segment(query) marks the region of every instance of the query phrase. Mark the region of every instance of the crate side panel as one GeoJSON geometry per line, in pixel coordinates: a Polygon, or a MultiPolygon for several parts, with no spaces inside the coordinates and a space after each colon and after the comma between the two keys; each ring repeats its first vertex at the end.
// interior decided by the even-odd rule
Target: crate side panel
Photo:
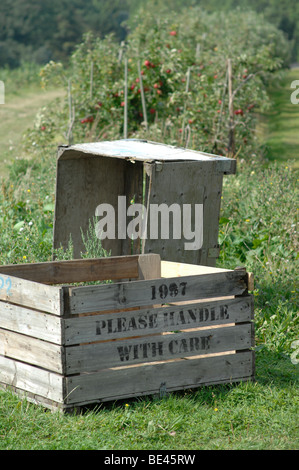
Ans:
{"type": "Polygon", "coordinates": [[[85,374],[66,378],[67,396],[67,404],[75,403],[98,401],[140,395],[159,393],[161,385],[168,390],[186,389],[214,383],[232,382],[251,379],[253,374],[253,352],[243,352],[243,353],[221,356],[217,356],[191,360],[186,360],[145,365],[147,366],[116,369],[108,369],[95,374],[85,374]]]}
{"type": "Polygon", "coordinates": [[[69,301],[70,307],[70,313],[75,314],[85,313],[142,306],[147,306],[160,303],[168,303],[176,301],[183,301],[207,298],[228,296],[239,295],[243,294],[247,290],[246,279],[246,271],[241,271],[222,272],[176,278],[159,279],[127,282],[97,286],[91,286],[71,288],[69,301]]]}
{"type": "Polygon", "coordinates": [[[0,328],[31,336],[32,337],[37,338],[57,344],[62,344],[62,319],[57,316],[9,303],[0,301],[0,328]]]}
{"type": "Polygon", "coordinates": [[[177,330],[215,325],[221,325],[229,323],[234,323],[250,321],[252,317],[252,296],[245,296],[232,299],[225,299],[217,301],[203,302],[137,310],[124,311],[111,313],[78,317],[74,316],[64,320],[65,342],[67,346],[75,344],[122,338],[131,336],[155,334],[165,332],[172,329],[177,330]]]}
{"type": "Polygon", "coordinates": [[[2,266],[0,271],[5,274],[41,283],[50,284],[58,284],[96,281],[100,280],[134,278],[138,278],[138,255],[133,256],[118,256],[94,259],[79,259],[26,264],[2,266]]]}
{"type": "Polygon", "coordinates": [[[10,276],[5,274],[1,274],[1,266],[0,269],[0,301],[5,301],[16,304],[50,313],[57,315],[62,315],[62,291],[59,287],[46,285],[28,280],[22,279],[14,276],[10,276]]]}
{"type": "MultiPolygon", "coordinates": [[[[115,220],[118,220],[118,196],[124,195],[125,187],[125,182],[124,177],[126,164],[125,160],[116,159],[98,156],[97,158],[90,156],[86,158],[82,155],[77,154],[77,158],[73,158],[69,160],[58,159],[57,166],[56,201],[54,221],[53,249],[61,247],[67,248],[71,236],[74,248],[74,258],[80,258],[85,249],[82,239],[81,233],[81,229],[86,233],[89,227],[89,222],[93,220],[97,207],[102,204],[110,204],[113,208],[115,212],[115,220]]],[[[122,255],[122,239],[116,235],[114,239],[108,239],[102,240],[102,246],[109,252],[111,249],[111,256],[122,255]]]]}
{"type": "Polygon", "coordinates": [[[63,368],[62,357],[62,347],[58,345],[7,330],[0,329],[0,354],[4,356],[19,360],[26,363],[41,367],[48,370],[60,373],[62,373],[63,368]]]}
{"type": "Polygon", "coordinates": [[[8,358],[4,357],[0,355],[0,383],[17,388],[21,390],[42,396],[59,403],[64,403],[64,380],[63,376],[8,358]]]}
{"type": "MultiPolygon", "coordinates": [[[[139,161],[134,160],[134,162],[126,159],[124,169],[125,175],[124,173],[125,184],[124,193],[123,193],[126,197],[126,201],[125,214],[127,214],[132,201],[134,201],[134,204],[143,204],[143,163],[139,161]]],[[[140,254],[141,252],[141,241],[140,237],[132,239],[128,233],[129,224],[132,219],[132,216],[126,216],[126,235],[121,241],[121,255],[140,254]]],[[[119,222],[122,219],[116,220],[116,230],[118,234],[119,222]]]]}
{"type": "MultiPolygon", "coordinates": [[[[223,175],[217,172],[216,161],[194,162],[176,162],[160,162],[153,164],[148,168],[149,188],[148,217],[147,238],[144,242],[144,252],[160,253],[162,259],[173,261],[214,266],[217,255],[210,258],[210,249],[218,248],[218,237],[219,217],[223,175]],[[181,237],[173,240],[173,220],[171,216],[167,222],[169,229],[169,240],[164,240],[162,236],[151,236],[151,212],[153,208],[165,203],[170,210],[172,204],[179,205],[176,214],[176,228],[180,227],[179,214],[183,219],[183,215],[186,210],[186,205],[191,205],[192,223],[183,229],[181,224],[181,237]],[[195,218],[195,204],[203,204],[203,221],[195,218]],[[199,242],[201,230],[203,235],[202,242],[199,242]],[[185,234],[188,228],[190,233],[187,238],[185,234]]],[[[158,225],[161,231],[162,224],[166,221],[167,212],[163,212],[166,216],[158,220],[153,220],[152,224],[155,229],[158,225]]],[[[187,216],[184,223],[190,224],[187,216]]]]}
{"type": "Polygon", "coordinates": [[[162,335],[157,335],[91,344],[69,347],[66,351],[66,375],[95,371],[107,368],[144,363],[169,360],[208,354],[212,354],[229,351],[249,349],[251,346],[251,323],[228,327],[200,330],[195,330],[188,332],[173,333],[162,335]]]}

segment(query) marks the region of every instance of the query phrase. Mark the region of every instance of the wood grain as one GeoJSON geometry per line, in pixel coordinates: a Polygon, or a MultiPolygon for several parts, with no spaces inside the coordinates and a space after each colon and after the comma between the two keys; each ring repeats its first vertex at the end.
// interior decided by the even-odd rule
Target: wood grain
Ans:
{"type": "Polygon", "coordinates": [[[169,391],[185,389],[218,383],[239,381],[252,379],[253,367],[253,352],[244,352],[243,353],[221,356],[209,357],[201,359],[175,361],[156,364],[150,364],[138,367],[126,367],[114,369],[109,369],[97,373],[73,376],[66,379],[66,391],[67,397],[66,402],[70,404],[119,399],[127,397],[160,393],[161,383],[169,391]]]}
{"type": "Polygon", "coordinates": [[[77,314],[93,312],[104,310],[127,308],[138,306],[146,306],[163,302],[182,301],[214,297],[216,291],[218,296],[222,296],[241,295],[246,291],[247,287],[245,280],[246,276],[246,272],[242,271],[231,271],[212,274],[204,274],[200,276],[196,275],[177,278],[177,277],[160,280],[155,279],[151,280],[127,282],[97,286],[93,286],[73,287],[69,289],[69,306],[71,314],[77,314]],[[177,291],[176,295],[173,294],[177,291]]]}

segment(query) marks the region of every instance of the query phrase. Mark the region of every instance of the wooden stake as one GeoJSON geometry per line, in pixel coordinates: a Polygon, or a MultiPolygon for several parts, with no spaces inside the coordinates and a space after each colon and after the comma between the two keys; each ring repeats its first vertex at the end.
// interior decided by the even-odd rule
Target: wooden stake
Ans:
{"type": "Polygon", "coordinates": [[[228,147],[228,151],[229,155],[233,157],[235,153],[234,131],[234,117],[233,100],[232,79],[232,64],[231,59],[228,59],[228,82],[229,104],[229,132],[228,147]]]}
{"type": "Polygon", "coordinates": [[[143,112],[143,116],[145,124],[146,130],[147,132],[148,130],[148,126],[147,115],[145,99],[143,83],[141,71],[140,60],[138,63],[139,78],[140,84],[141,96],[143,112]]]}
{"type": "MultiPolygon", "coordinates": [[[[188,67],[187,73],[186,76],[187,77],[186,84],[186,91],[185,89],[186,95],[188,94],[189,90],[190,80],[191,67],[188,67]]],[[[184,135],[185,127],[185,116],[186,106],[188,98],[188,96],[187,95],[186,97],[184,105],[184,109],[183,113],[184,115],[182,127],[182,135],[184,135]]]]}
{"type": "Polygon", "coordinates": [[[213,149],[215,151],[217,147],[217,144],[218,136],[220,132],[222,120],[222,116],[224,104],[225,97],[227,89],[228,75],[228,68],[226,71],[226,76],[222,95],[219,120],[218,119],[218,124],[215,136],[214,138],[213,149]]]}
{"type": "Polygon", "coordinates": [[[125,87],[124,94],[124,100],[125,98],[124,105],[124,138],[127,139],[127,131],[128,111],[128,61],[126,57],[125,59],[125,84],[124,89],[125,87]]]}
{"type": "Polygon", "coordinates": [[[90,79],[90,98],[92,101],[93,91],[93,74],[94,64],[92,60],[91,64],[90,79]]]}
{"type": "Polygon", "coordinates": [[[67,140],[69,145],[73,144],[72,143],[72,129],[74,122],[75,118],[75,114],[74,107],[72,103],[71,83],[71,81],[69,78],[68,83],[68,93],[69,113],[69,126],[67,134],[67,140]]]}

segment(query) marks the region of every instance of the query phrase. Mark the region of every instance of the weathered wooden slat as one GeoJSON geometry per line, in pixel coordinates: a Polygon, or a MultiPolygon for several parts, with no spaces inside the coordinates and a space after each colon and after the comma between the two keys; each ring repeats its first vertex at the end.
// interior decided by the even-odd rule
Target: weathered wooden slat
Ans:
{"type": "Polygon", "coordinates": [[[211,354],[228,351],[249,349],[251,346],[251,323],[235,326],[161,335],[145,336],[138,338],[133,338],[116,341],[111,341],[85,345],[69,347],[66,351],[66,374],[69,375],[78,373],[95,371],[107,368],[144,363],[174,359],[204,354],[211,354]]]}
{"type": "Polygon", "coordinates": [[[95,259],[84,259],[57,261],[49,262],[26,264],[0,266],[0,276],[1,273],[45,284],[54,284],[75,283],[102,280],[134,278],[139,278],[138,265],[139,255],[134,255],[130,256],[120,256],[95,259]]]}
{"type": "Polygon", "coordinates": [[[167,391],[197,387],[217,383],[250,380],[253,374],[253,352],[243,352],[238,354],[224,355],[191,360],[185,360],[146,365],[138,367],[110,369],[93,374],[78,375],[66,378],[66,403],[71,404],[86,402],[112,400],[131,396],[152,394],[159,393],[162,384],[167,391]]]}
{"type": "Polygon", "coordinates": [[[39,366],[50,371],[62,373],[64,364],[62,353],[62,348],[58,345],[57,345],[21,334],[6,330],[0,330],[0,355],[19,360],[32,365],[39,366]]]}
{"type": "Polygon", "coordinates": [[[138,259],[138,270],[139,274],[138,276],[139,280],[154,279],[160,278],[161,276],[161,262],[160,255],[154,254],[146,254],[144,255],[140,255],[138,259]]]}
{"type": "Polygon", "coordinates": [[[25,307],[33,308],[42,311],[59,315],[63,315],[63,292],[61,288],[56,286],[49,286],[36,282],[1,273],[1,266],[0,269],[0,300],[21,305],[25,307]]]}
{"type": "Polygon", "coordinates": [[[0,355],[0,383],[13,386],[25,391],[44,397],[49,400],[60,403],[64,403],[64,380],[63,376],[52,372],[17,361],[13,359],[7,358],[0,355]]]}
{"type": "Polygon", "coordinates": [[[63,340],[62,325],[62,319],[56,315],[52,315],[5,302],[0,301],[0,327],[9,330],[17,332],[57,344],[62,344],[63,340]]]}
{"type": "Polygon", "coordinates": [[[171,307],[152,308],[133,311],[126,311],[80,317],[73,317],[65,319],[63,328],[65,333],[65,345],[69,345],[113,339],[118,339],[132,336],[153,334],[165,332],[171,330],[178,330],[215,325],[250,321],[253,315],[253,301],[252,296],[237,297],[239,298],[171,306],[171,307]]]}
{"type": "MultiPolygon", "coordinates": [[[[216,161],[212,161],[198,162],[166,161],[161,162],[157,161],[144,164],[148,181],[146,192],[148,199],[148,212],[151,212],[151,208],[160,206],[167,203],[169,210],[174,203],[177,209],[173,218],[169,217],[169,237],[167,241],[163,239],[162,231],[160,236],[150,236],[151,230],[151,223],[153,228],[161,227],[163,219],[159,223],[155,219],[151,222],[151,217],[148,213],[147,237],[142,246],[144,253],[152,252],[160,254],[163,260],[178,261],[200,265],[215,266],[216,259],[219,255],[218,242],[219,213],[220,209],[223,175],[218,173],[216,161]],[[186,218],[184,229],[178,239],[173,239],[173,229],[174,225],[179,231],[180,217],[186,209],[186,204],[192,206],[192,223],[188,229],[186,218]],[[195,217],[195,204],[203,204],[203,220],[199,223],[199,217],[195,217]],[[191,225],[194,229],[194,233],[191,238],[191,225]],[[190,229],[189,239],[185,238],[190,229]]],[[[167,212],[164,212],[163,218],[167,217],[167,212]]]]}
{"type": "MultiPolygon", "coordinates": [[[[74,257],[80,258],[85,249],[82,239],[81,230],[84,234],[88,231],[90,222],[92,222],[95,215],[96,208],[103,203],[110,204],[115,210],[115,217],[118,218],[118,195],[124,194],[125,183],[124,178],[127,161],[109,158],[91,158],[85,159],[83,154],[71,151],[71,160],[57,160],[56,193],[53,239],[53,248],[57,250],[61,246],[67,248],[71,236],[73,245],[74,257]]],[[[107,238],[102,241],[102,247],[116,257],[123,254],[121,249],[123,240],[119,238],[117,231],[115,238],[107,238]]]]}
{"type": "Polygon", "coordinates": [[[242,295],[246,290],[246,271],[239,271],[221,272],[219,273],[190,276],[178,278],[169,278],[161,280],[156,280],[136,281],[96,286],[73,287],[69,289],[69,303],[70,313],[75,314],[94,312],[103,310],[127,308],[169,302],[215,297],[215,293],[220,296],[242,295]]]}

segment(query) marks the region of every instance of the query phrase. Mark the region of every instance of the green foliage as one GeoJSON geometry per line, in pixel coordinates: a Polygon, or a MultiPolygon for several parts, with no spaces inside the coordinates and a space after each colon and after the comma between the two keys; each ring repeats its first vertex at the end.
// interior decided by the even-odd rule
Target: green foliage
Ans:
{"type": "Polygon", "coordinates": [[[299,201],[297,188],[298,172],[291,169],[289,165],[283,166],[278,166],[274,164],[268,168],[264,168],[259,164],[253,163],[249,166],[240,164],[240,168],[236,178],[229,178],[225,180],[223,195],[219,239],[221,250],[219,262],[222,266],[233,268],[239,265],[245,265],[248,271],[254,272],[255,282],[255,315],[257,344],[274,351],[287,353],[291,355],[292,344],[298,337],[298,312],[299,308],[298,295],[298,286],[296,282],[298,262],[298,236],[297,229],[298,205],[299,201]]]}
{"type": "Polygon", "coordinates": [[[125,31],[121,24],[128,16],[129,9],[127,1],[119,0],[45,0],[41,2],[37,0],[14,0],[2,0],[0,4],[0,63],[12,67],[18,67],[22,60],[45,64],[51,59],[66,61],[76,45],[82,40],[82,35],[91,29],[99,36],[103,36],[108,33],[114,32],[117,38],[123,39],[125,31]]]}
{"type": "Polygon", "coordinates": [[[282,8],[281,0],[141,0],[130,10],[129,25],[131,24],[132,19],[138,8],[144,8],[145,10],[157,12],[171,10],[180,12],[187,7],[191,8],[198,6],[204,9],[207,13],[211,13],[219,11],[226,13],[239,9],[243,12],[253,11],[257,13],[262,14],[265,20],[281,30],[286,38],[291,42],[291,51],[292,61],[298,61],[299,53],[299,3],[295,0],[284,0],[282,8]]]}
{"type": "Polygon", "coordinates": [[[4,82],[5,86],[5,94],[9,95],[10,93],[15,94],[19,93],[20,91],[33,85],[40,85],[40,78],[39,74],[40,70],[40,66],[30,61],[28,62],[22,61],[19,68],[12,70],[7,66],[0,69],[0,80],[4,82]]]}
{"type": "Polygon", "coordinates": [[[42,261],[47,261],[51,259],[54,201],[55,167],[49,158],[45,166],[45,160],[41,159],[31,161],[24,159],[15,160],[11,166],[9,179],[2,181],[0,196],[0,263],[3,264],[42,261]]]}
{"type": "Polygon", "coordinates": [[[232,12],[239,7],[244,11],[252,10],[263,14],[266,20],[280,29],[292,44],[292,57],[294,61],[298,58],[299,38],[299,12],[298,3],[294,0],[285,0],[282,8],[279,0],[182,0],[45,0],[41,2],[37,0],[14,0],[2,0],[0,6],[0,63],[12,67],[18,67],[23,60],[44,64],[51,60],[66,62],[73,51],[75,46],[81,42],[83,35],[90,31],[100,38],[113,32],[118,41],[124,40],[128,31],[134,22],[134,15],[141,9],[158,15],[166,11],[180,12],[184,9],[199,6],[210,13],[219,11],[232,12]]]}
{"type": "MultiPolygon", "coordinates": [[[[125,102],[124,57],[128,58],[128,137],[150,139],[224,155],[230,152],[228,126],[234,128],[235,152],[241,152],[245,157],[249,157],[260,148],[255,136],[256,110],[266,110],[269,103],[266,88],[274,72],[281,69],[285,60],[288,45],[278,30],[264,21],[262,17],[252,13],[240,14],[240,12],[208,14],[199,9],[186,10],[181,13],[161,13],[158,18],[143,10],[135,19],[136,24],[127,38],[126,43],[119,46],[110,35],[102,40],[88,33],[71,57],[69,70],[60,63],[51,62],[42,69],[41,74],[44,85],[56,83],[67,88],[71,84],[71,108],[68,95],[60,111],[56,108],[44,114],[44,127],[51,130],[53,138],[64,129],[65,139],[70,125],[69,111],[75,112],[72,127],[73,142],[119,138],[124,135],[124,106],[125,102]],[[227,61],[232,58],[234,105],[233,124],[229,116],[227,72],[227,61]],[[145,96],[145,110],[142,104],[142,88],[145,96]],[[222,28],[222,35],[218,34],[219,23],[222,28]]],[[[35,145],[43,145],[40,127],[30,136],[35,145]]]]}

